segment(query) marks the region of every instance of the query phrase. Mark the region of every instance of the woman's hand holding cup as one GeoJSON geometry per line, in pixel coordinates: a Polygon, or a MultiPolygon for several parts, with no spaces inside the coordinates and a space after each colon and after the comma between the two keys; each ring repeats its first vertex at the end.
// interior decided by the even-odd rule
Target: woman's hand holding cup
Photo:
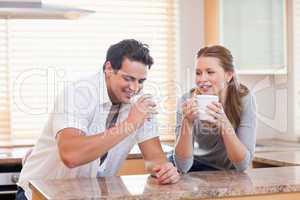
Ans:
{"type": "Polygon", "coordinates": [[[198,111],[199,111],[196,99],[193,97],[188,99],[182,104],[182,108],[183,118],[184,119],[191,125],[192,125],[194,121],[198,116],[198,111]]]}
{"type": "Polygon", "coordinates": [[[207,106],[207,110],[206,111],[212,118],[213,119],[208,121],[210,122],[216,125],[216,126],[222,130],[222,133],[228,133],[233,131],[233,128],[231,124],[224,111],[222,104],[218,102],[213,102],[207,106]]]}

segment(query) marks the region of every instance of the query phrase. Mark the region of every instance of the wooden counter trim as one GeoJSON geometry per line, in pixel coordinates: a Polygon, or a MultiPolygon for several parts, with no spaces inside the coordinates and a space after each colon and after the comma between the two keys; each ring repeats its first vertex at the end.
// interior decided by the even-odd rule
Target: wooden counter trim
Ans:
{"type": "Polygon", "coordinates": [[[214,200],[218,199],[223,200],[299,200],[300,198],[300,192],[295,192],[297,193],[277,193],[265,195],[259,195],[249,196],[231,197],[222,198],[204,199],[207,200],[214,200]]]}

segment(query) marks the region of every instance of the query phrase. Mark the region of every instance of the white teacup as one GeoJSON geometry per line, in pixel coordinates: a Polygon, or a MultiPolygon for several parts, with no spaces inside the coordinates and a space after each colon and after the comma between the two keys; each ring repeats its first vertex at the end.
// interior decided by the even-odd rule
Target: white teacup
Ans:
{"type": "Polygon", "coordinates": [[[213,120],[213,117],[206,112],[207,108],[207,106],[213,102],[217,102],[219,101],[219,97],[215,95],[197,95],[196,98],[199,110],[199,119],[203,121],[209,121],[213,120]]]}
{"type": "MultiPolygon", "coordinates": [[[[161,101],[161,98],[157,96],[154,96],[151,94],[140,92],[141,93],[137,94],[131,98],[131,104],[133,104],[137,102],[139,98],[140,98],[144,95],[146,95],[150,96],[151,100],[155,103],[154,109],[157,110],[153,113],[151,114],[157,114],[158,112],[159,105],[161,101]]],[[[150,119],[152,117],[151,115],[150,119]]]]}
{"type": "Polygon", "coordinates": [[[152,96],[150,97],[151,99],[156,105],[157,106],[160,104],[161,100],[162,99],[158,96],[155,96],[149,93],[145,93],[141,92],[137,94],[132,97],[130,101],[132,104],[138,101],[138,99],[139,99],[144,95],[152,96]]]}

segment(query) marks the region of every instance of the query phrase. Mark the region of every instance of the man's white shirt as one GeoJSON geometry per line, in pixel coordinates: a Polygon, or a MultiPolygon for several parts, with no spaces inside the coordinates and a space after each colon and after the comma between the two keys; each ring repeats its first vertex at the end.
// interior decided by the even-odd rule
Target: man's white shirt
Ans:
{"type": "MultiPolygon", "coordinates": [[[[29,180],[40,179],[65,179],[81,177],[112,176],[116,174],[132,148],[136,143],[140,143],[146,140],[159,136],[157,129],[157,123],[155,118],[145,121],[144,125],[135,132],[110,149],[104,162],[99,168],[100,158],[83,165],[71,169],[64,165],[60,158],[56,138],[58,132],[65,128],[76,128],[81,130],[87,135],[92,135],[99,134],[104,132],[106,119],[112,104],[108,96],[104,75],[101,72],[97,74],[78,81],[65,87],[64,91],[58,97],[55,103],[53,111],[50,114],[47,122],[31,154],[22,169],[18,185],[24,189],[27,198],[31,200],[31,190],[28,185],[29,180]]],[[[117,123],[126,119],[130,110],[131,104],[122,104],[120,110],[117,123]]]]}

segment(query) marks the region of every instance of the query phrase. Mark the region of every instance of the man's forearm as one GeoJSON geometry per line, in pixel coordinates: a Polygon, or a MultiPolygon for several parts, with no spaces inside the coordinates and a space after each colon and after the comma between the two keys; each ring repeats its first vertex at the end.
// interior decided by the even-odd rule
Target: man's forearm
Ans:
{"type": "Polygon", "coordinates": [[[79,136],[77,132],[75,137],[74,135],[74,131],[70,130],[59,134],[60,139],[59,140],[58,145],[61,157],[64,163],[69,167],[74,167],[82,165],[94,160],[105,154],[107,151],[120,142],[129,135],[133,133],[138,127],[134,126],[135,125],[128,123],[126,120],[113,127],[104,131],[104,132],[89,136],[80,135],[79,136]]]}

